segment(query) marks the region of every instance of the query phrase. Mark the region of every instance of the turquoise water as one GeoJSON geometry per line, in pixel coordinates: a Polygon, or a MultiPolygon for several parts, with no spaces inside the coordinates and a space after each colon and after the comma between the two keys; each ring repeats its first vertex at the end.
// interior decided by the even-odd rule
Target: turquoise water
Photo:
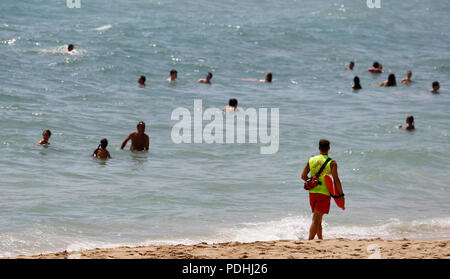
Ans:
{"type": "Polygon", "coordinates": [[[298,178],[309,156],[316,154],[318,139],[327,138],[332,142],[330,156],[338,162],[347,204],[345,213],[332,204],[330,214],[325,217],[324,237],[441,239],[450,237],[449,173],[450,125],[449,105],[450,47],[449,1],[382,1],[382,9],[369,9],[363,1],[219,1],[131,1],[81,0],[81,9],[68,9],[64,0],[34,1],[1,0],[0,8],[0,256],[155,243],[182,243],[267,240],[307,238],[311,216],[307,194],[298,178]],[[194,100],[202,100],[204,108],[222,108],[230,98],[237,98],[241,108],[279,108],[279,151],[272,155],[260,155],[261,144],[173,144],[171,112],[180,106],[193,112],[194,100]],[[141,119],[146,121],[150,140],[150,153],[135,153],[120,150],[120,144],[141,119]],[[393,88],[376,87],[393,71],[400,80],[408,70],[412,70],[414,83],[393,88]],[[103,136],[108,138],[112,160],[100,163],[89,156],[103,136]],[[409,133],[396,128],[411,113],[416,119],[416,131],[409,133]],[[44,128],[53,131],[50,148],[35,147],[44,128]],[[273,84],[245,82],[236,78],[262,78],[267,71],[274,72],[273,84]],[[373,76],[365,71],[376,60],[383,64],[385,73],[373,76]],[[360,76],[363,90],[354,93],[350,88],[354,75],[360,76]],[[211,86],[197,83],[209,70],[215,74],[211,86]],[[170,85],[166,80],[172,67],[178,70],[179,81],[170,85]],[[61,50],[69,43],[75,44],[77,55],[62,54],[61,50]],[[428,92],[434,79],[441,83],[440,94],[433,95],[428,92]],[[141,73],[147,76],[147,88],[138,88],[136,80],[141,73]],[[357,63],[353,72],[343,70],[350,59],[357,63]]]}

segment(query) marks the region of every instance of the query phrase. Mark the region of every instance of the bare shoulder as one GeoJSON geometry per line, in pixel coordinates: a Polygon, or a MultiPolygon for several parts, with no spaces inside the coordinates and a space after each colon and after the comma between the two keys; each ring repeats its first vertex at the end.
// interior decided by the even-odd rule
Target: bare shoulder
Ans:
{"type": "Polygon", "coordinates": [[[128,136],[126,140],[133,139],[135,138],[136,132],[131,132],[128,136]]]}

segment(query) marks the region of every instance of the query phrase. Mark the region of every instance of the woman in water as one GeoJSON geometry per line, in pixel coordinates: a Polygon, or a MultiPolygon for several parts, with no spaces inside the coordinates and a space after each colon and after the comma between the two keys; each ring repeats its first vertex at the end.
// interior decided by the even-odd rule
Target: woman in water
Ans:
{"type": "Polygon", "coordinates": [[[351,87],[355,90],[363,89],[362,88],[360,84],[360,80],[358,76],[355,76],[354,79],[354,85],[351,87]]]}
{"type": "MultiPolygon", "coordinates": [[[[411,114],[409,117],[408,115],[406,119],[407,127],[406,125],[405,130],[410,131],[414,130],[415,129],[414,124],[414,118],[411,114]]],[[[404,128],[403,127],[401,124],[397,127],[400,129],[404,128]]]]}
{"type": "Polygon", "coordinates": [[[106,138],[102,138],[100,143],[96,150],[92,153],[92,156],[98,159],[106,159],[111,158],[109,151],[106,150],[106,148],[108,144],[108,140],[106,138]]]}
{"type": "Polygon", "coordinates": [[[39,145],[48,145],[50,144],[49,139],[50,138],[52,133],[51,132],[51,131],[47,129],[48,130],[44,130],[42,134],[43,139],[42,139],[36,144],[39,145]]]}
{"type": "Polygon", "coordinates": [[[383,86],[388,87],[397,86],[396,81],[395,75],[391,73],[390,75],[389,73],[388,80],[383,81],[379,86],[383,86]]]}

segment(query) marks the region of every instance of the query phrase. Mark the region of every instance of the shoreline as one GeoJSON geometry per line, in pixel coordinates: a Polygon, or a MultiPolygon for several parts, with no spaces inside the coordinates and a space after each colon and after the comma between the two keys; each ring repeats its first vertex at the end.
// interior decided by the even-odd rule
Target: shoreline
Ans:
{"type": "Polygon", "coordinates": [[[2,259],[368,259],[450,259],[450,239],[429,241],[402,239],[401,240],[365,239],[353,240],[341,238],[336,239],[314,240],[293,240],[259,241],[248,243],[232,242],[212,244],[202,243],[191,245],[153,245],[133,247],[99,248],[69,252],[65,251],[61,252],[28,256],[22,255],[2,259]]]}

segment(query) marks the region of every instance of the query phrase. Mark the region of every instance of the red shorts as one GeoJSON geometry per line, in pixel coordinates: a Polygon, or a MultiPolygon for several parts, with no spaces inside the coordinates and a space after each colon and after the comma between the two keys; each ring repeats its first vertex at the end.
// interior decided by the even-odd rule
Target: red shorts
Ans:
{"type": "Polygon", "coordinates": [[[315,193],[309,193],[310,203],[313,214],[315,210],[316,210],[324,214],[328,214],[329,213],[331,197],[323,194],[315,193]]]}

